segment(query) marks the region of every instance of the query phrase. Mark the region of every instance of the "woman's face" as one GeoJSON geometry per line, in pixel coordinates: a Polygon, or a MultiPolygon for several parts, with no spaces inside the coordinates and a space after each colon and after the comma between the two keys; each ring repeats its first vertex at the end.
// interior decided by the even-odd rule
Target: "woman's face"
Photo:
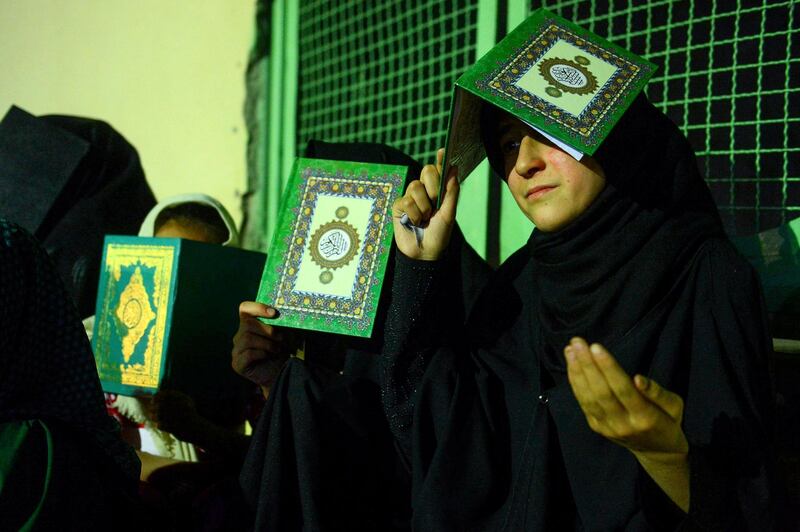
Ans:
{"type": "Polygon", "coordinates": [[[601,168],[593,158],[584,155],[582,161],[578,161],[517,119],[507,115],[500,120],[497,131],[503,158],[507,185],[522,212],[542,231],[550,232],[562,229],[574,220],[589,207],[605,186],[605,177],[601,168]]]}

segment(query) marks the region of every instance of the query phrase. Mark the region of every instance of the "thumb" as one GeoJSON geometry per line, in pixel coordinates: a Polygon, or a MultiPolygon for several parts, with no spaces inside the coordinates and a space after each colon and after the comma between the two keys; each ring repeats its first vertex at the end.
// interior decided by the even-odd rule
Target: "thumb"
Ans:
{"type": "Polygon", "coordinates": [[[442,215],[445,222],[452,222],[455,218],[458,199],[460,191],[460,186],[457,178],[453,173],[447,182],[445,194],[440,208],[440,212],[442,215]]]}
{"type": "Polygon", "coordinates": [[[678,422],[682,421],[683,407],[683,399],[678,395],[664,388],[655,381],[641,375],[635,375],[634,382],[636,387],[644,396],[662,409],[671,417],[678,422]]]}

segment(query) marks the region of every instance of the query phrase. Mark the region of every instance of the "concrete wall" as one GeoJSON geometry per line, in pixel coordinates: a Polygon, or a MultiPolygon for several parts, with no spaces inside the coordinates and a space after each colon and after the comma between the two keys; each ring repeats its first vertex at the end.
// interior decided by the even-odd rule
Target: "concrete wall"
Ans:
{"type": "Polygon", "coordinates": [[[13,103],[34,114],[72,114],[101,119],[110,123],[138,149],[149,183],[158,198],[185,192],[206,192],[223,201],[239,223],[241,216],[239,195],[246,189],[245,147],[246,139],[242,114],[245,62],[253,38],[254,0],[1,0],[0,5],[0,116],[13,103]]]}

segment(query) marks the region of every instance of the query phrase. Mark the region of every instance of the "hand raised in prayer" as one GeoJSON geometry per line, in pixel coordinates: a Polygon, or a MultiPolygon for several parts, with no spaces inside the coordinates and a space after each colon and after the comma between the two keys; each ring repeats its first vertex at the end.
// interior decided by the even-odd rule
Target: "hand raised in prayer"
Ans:
{"type": "Polygon", "coordinates": [[[687,453],[688,443],[681,427],[683,411],[683,401],[681,397],[663,388],[655,382],[640,375],[630,378],[606,349],[599,344],[588,345],[582,338],[574,338],[565,349],[569,382],[591,429],[636,453],[687,453]]]}
{"type": "Polygon", "coordinates": [[[244,301],[239,308],[239,328],[233,339],[232,360],[232,367],[237,373],[260,386],[266,395],[290,354],[295,352],[296,343],[289,332],[282,328],[261,322],[257,317],[263,317],[268,319],[277,317],[278,313],[276,309],[261,303],[250,301],[244,301]]]}
{"type": "Polygon", "coordinates": [[[599,344],[588,345],[582,338],[573,338],[564,351],[567,362],[567,374],[573,392],[592,430],[631,451],[645,470],[678,506],[687,512],[689,505],[689,489],[688,442],[681,425],[684,405],[681,397],[663,388],[655,382],[641,375],[630,377],[604,347],[599,344]]]}
{"type": "Polygon", "coordinates": [[[455,219],[459,187],[458,180],[453,173],[449,178],[441,206],[437,211],[436,204],[439,193],[444,149],[437,151],[437,164],[424,166],[419,179],[409,184],[403,197],[396,200],[392,208],[395,238],[398,249],[405,255],[411,258],[425,260],[437,260],[448,245],[455,219]],[[401,219],[405,213],[412,224],[425,229],[422,241],[418,244],[416,235],[401,224],[401,219]]]}

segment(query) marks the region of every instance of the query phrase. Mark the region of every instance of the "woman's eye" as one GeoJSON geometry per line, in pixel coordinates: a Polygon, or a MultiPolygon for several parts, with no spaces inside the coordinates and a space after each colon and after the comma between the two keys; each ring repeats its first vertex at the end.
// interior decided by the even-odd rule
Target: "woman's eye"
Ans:
{"type": "Polygon", "coordinates": [[[515,139],[513,140],[509,140],[501,143],[501,149],[504,154],[514,153],[519,150],[521,144],[519,140],[515,139]]]}

